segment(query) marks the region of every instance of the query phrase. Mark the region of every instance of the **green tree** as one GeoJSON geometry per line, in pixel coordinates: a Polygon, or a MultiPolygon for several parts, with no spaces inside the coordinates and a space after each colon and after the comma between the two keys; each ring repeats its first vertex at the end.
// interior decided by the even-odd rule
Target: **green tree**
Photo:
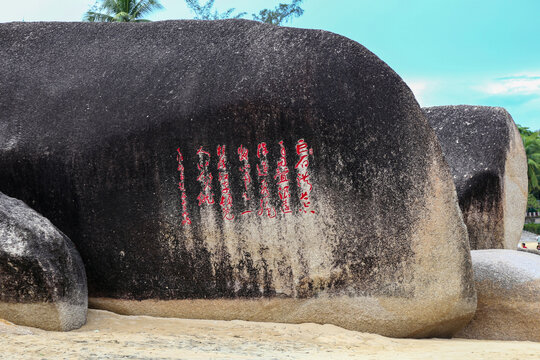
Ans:
{"type": "Polygon", "coordinates": [[[277,25],[281,25],[287,22],[292,20],[292,18],[301,16],[304,11],[300,6],[303,0],[293,0],[290,4],[282,3],[278,5],[272,10],[268,9],[264,9],[259,12],[259,14],[252,14],[253,19],[259,21],[266,23],[277,25]]]}
{"type": "Polygon", "coordinates": [[[540,131],[533,132],[526,127],[518,126],[523,142],[527,158],[528,176],[528,180],[529,192],[537,191],[540,190],[539,182],[540,178],[540,131]]]}
{"type": "Polygon", "coordinates": [[[216,10],[212,9],[214,5],[215,0],[208,0],[204,5],[200,5],[199,0],[185,0],[186,4],[195,15],[194,19],[203,20],[215,20],[231,18],[240,18],[248,13],[244,12],[234,15],[232,15],[236,8],[231,8],[224,12],[220,13],[216,10]]]}
{"type": "MultiPolygon", "coordinates": [[[[252,14],[253,21],[254,20],[276,25],[280,25],[302,15],[304,11],[300,6],[303,0],[292,0],[292,3],[280,3],[273,9],[263,9],[257,14],[252,14]]],[[[247,14],[246,12],[238,13],[233,15],[235,9],[231,8],[224,12],[220,13],[213,9],[215,0],[209,0],[203,5],[200,4],[200,0],[185,0],[187,5],[195,15],[195,19],[208,20],[213,20],[231,18],[241,18],[247,14]]]]}
{"type": "Polygon", "coordinates": [[[518,124],[516,124],[520,133],[520,134],[523,138],[524,135],[529,135],[533,134],[533,131],[532,131],[527,127],[522,126],[518,124]]]}
{"type": "Polygon", "coordinates": [[[93,5],[85,14],[83,20],[91,22],[148,22],[149,20],[142,18],[146,15],[156,10],[163,8],[159,1],[160,0],[100,0],[93,5]]]}
{"type": "Polygon", "coordinates": [[[533,212],[539,210],[538,201],[535,196],[531,193],[528,194],[527,203],[527,211],[533,212]]]}

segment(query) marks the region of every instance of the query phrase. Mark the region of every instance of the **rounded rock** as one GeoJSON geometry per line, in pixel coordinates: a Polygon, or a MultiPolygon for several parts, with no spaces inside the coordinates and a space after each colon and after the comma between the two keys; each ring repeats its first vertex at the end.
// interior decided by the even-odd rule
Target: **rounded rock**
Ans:
{"type": "Polygon", "coordinates": [[[455,336],[466,338],[501,340],[540,341],[540,256],[514,250],[477,250],[471,252],[473,264],[474,276],[478,299],[478,307],[472,322],[455,336]]]}
{"type": "Polygon", "coordinates": [[[84,265],[73,243],[46,219],[27,206],[23,202],[0,193],[0,317],[20,325],[36,327],[47,330],[68,331],[81,327],[86,321],[88,298],[84,265]]]}
{"type": "Polygon", "coordinates": [[[424,108],[425,113],[441,144],[445,158],[450,166],[458,195],[459,202],[468,231],[471,249],[510,249],[515,250],[520,239],[525,217],[528,190],[527,171],[527,159],[520,134],[511,116],[505,109],[497,107],[459,105],[461,106],[443,106],[424,108]]]}
{"type": "Polygon", "coordinates": [[[473,314],[476,306],[466,229],[462,221],[451,176],[435,136],[409,88],[395,72],[362,45],[330,32],[280,27],[245,20],[173,21],[143,24],[67,23],[0,23],[0,117],[3,130],[0,134],[0,189],[26,201],[49,218],[75,242],[86,264],[92,306],[130,313],[213,319],[244,319],[258,321],[329,323],[352,329],[394,336],[450,336],[467,322],[473,314]]]}

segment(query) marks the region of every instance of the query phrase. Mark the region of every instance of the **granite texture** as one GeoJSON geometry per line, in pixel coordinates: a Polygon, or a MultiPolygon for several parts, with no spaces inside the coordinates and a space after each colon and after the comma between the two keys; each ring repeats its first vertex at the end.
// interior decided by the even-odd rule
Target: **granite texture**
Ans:
{"type": "Polygon", "coordinates": [[[540,256],[533,254],[512,250],[495,249],[493,250],[477,250],[471,252],[473,265],[475,284],[478,295],[478,308],[473,320],[456,336],[476,339],[533,341],[540,342],[540,256]]]}
{"type": "Polygon", "coordinates": [[[78,328],[85,324],[86,319],[88,296],[84,265],[72,242],[46,219],[28,207],[23,202],[0,193],[0,317],[21,325],[37,327],[48,330],[66,331],[78,328]]]}
{"type": "Polygon", "coordinates": [[[428,120],[440,140],[444,155],[450,166],[458,195],[460,207],[468,230],[471,249],[482,249],[503,248],[515,250],[520,238],[524,223],[527,197],[527,172],[526,155],[519,132],[510,114],[503,108],[494,107],[461,105],[424,108],[428,120]]]}
{"type": "Polygon", "coordinates": [[[451,176],[435,136],[409,88],[395,72],[360,44],[330,32],[280,27],[243,20],[173,21],[144,24],[67,23],[0,23],[0,190],[23,200],[42,213],[75,242],[86,265],[90,296],[105,304],[126,301],[126,309],[141,312],[162,308],[165,315],[275,321],[331,323],[353,329],[395,336],[450,336],[469,320],[476,306],[466,229],[462,221],[451,176]],[[171,301],[172,306],[141,308],[139,300],[171,301]]]}
{"type": "Polygon", "coordinates": [[[533,254],[540,255],[540,250],[538,250],[535,248],[525,248],[518,247],[517,249],[518,251],[527,252],[533,254]]]}

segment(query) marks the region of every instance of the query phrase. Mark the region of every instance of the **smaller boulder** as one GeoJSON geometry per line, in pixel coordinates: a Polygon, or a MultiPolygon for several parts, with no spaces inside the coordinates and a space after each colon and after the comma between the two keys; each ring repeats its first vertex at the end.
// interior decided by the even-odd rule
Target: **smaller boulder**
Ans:
{"type": "Polygon", "coordinates": [[[540,257],[533,254],[511,250],[481,250],[471,251],[475,283],[477,291],[478,301],[477,311],[472,321],[460,332],[455,336],[474,339],[507,340],[534,341],[540,342],[540,257]]]}
{"type": "Polygon", "coordinates": [[[57,331],[67,331],[81,327],[86,321],[88,297],[85,269],[82,260],[73,243],[48,220],[27,206],[23,202],[0,193],[0,317],[16,324],[57,331]]]}
{"type": "Polygon", "coordinates": [[[515,249],[520,239],[524,223],[528,191],[527,160],[520,133],[511,116],[505,109],[498,107],[460,105],[423,108],[427,119],[439,139],[445,158],[450,166],[464,220],[467,227],[471,249],[515,249]]]}

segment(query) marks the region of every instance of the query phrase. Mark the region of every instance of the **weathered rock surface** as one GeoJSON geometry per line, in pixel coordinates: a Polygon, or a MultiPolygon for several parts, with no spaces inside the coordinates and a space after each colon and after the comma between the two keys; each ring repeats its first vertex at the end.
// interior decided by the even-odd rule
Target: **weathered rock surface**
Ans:
{"type": "Polygon", "coordinates": [[[462,221],[452,179],[434,134],[408,87],[388,66],[358,43],[328,32],[278,27],[254,22],[229,20],[214,22],[180,21],[145,24],[37,23],[0,24],[0,189],[29,203],[56,224],[75,242],[86,265],[90,296],[105,309],[123,301],[125,310],[140,313],[161,309],[160,315],[199,318],[330,323],[348,328],[394,336],[449,336],[470,320],[476,307],[466,229],[462,221]]]}
{"type": "Polygon", "coordinates": [[[517,250],[519,251],[526,252],[534,254],[540,255],[540,250],[538,250],[535,248],[524,248],[518,247],[517,250]]]}
{"type": "Polygon", "coordinates": [[[440,141],[445,157],[451,169],[458,194],[459,202],[468,231],[471,249],[484,249],[503,248],[515,250],[520,238],[524,223],[527,198],[527,160],[520,134],[510,114],[504,108],[480,106],[466,106],[445,106],[424,108],[428,120],[440,141]]]}
{"type": "Polygon", "coordinates": [[[23,202],[0,193],[0,317],[20,325],[36,327],[48,330],[66,331],[78,328],[85,324],[86,320],[88,297],[85,270],[81,258],[72,242],[46,219],[28,207],[23,202]]]}
{"type": "Polygon", "coordinates": [[[478,309],[473,319],[469,325],[456,335],[460,337],[480,339],[533,341],[540,341],[540,259],[538,255],[512,250],[500,250],[479,250],[471,252],[473,264],[475,282],[478,296],[478,309]]]}

